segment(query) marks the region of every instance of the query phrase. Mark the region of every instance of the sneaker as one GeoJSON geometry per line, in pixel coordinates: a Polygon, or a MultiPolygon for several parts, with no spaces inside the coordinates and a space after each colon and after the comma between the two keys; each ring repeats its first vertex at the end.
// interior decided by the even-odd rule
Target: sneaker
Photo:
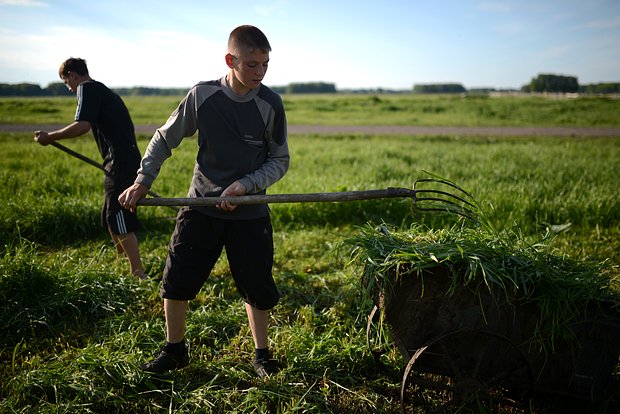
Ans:
{"type": "Polygon", "coordinates": [[[141,365],[140,369],[147,372],[159,374],[172,370],[179,369],[188,365],[189,363],[189,358],[187,345],[181,355],[177,355],[166,351],[165,347],[162,347],[158,355],[153,359],[141,365]]]}
{"type": "Polygon", "coordinates": [[[276,368],[274,359],[268,358],[263,358],[257,359],[256,357],[253,361],[253,367],[256,374],[259,378],[264,378],[276,373],[276,368]]]}

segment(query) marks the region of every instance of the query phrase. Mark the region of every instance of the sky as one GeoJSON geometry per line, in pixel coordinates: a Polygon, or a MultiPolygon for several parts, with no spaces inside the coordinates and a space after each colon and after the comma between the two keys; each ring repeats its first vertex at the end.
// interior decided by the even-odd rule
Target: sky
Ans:
{"type": "Polygon", "coordinates": [[[197,82],[220,78],[227,70],[224,59],[228,35],[239,24],[253,24],[267,35],[272,47],[269,68],[264,83],[269,86],[284,86],[294,82],[333,82],[337,89],[410,89],[416,84],[439,83],[459,83],[468,88],[518,89],[540,73],[576,76],[579,83],[620,82],[620,0],[370,0],[271,0],[197,1],[115,0],[95,1],[73,0],[0,0],[0,83],[35,83],[43,87],[58,81],[58,67],[68,57],[86,58],[91,77],[111,87],[130,87],[135,86],[189,88],[197,82]]]}

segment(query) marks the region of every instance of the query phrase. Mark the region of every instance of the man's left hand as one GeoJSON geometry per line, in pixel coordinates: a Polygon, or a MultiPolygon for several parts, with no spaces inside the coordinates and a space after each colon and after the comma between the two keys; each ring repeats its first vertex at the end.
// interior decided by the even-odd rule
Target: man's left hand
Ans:
{"type": "MultiPolygon", "coordinates": [[[[228,187],[222,192],[221,197],[236,196],[241,196],[246,194],[247,190],[244,185],[239,182],[240,181],[235,181],[228,187]]],[[[228,211],[233,211],[237,206],[228,201],[221,201],[216,207],[221,210],[228,211]]]]}

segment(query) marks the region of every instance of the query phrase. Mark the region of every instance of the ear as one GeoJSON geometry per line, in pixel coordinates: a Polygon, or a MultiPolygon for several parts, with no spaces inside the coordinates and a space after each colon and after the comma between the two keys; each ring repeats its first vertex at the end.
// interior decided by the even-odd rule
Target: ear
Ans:
{"type": "Polygon", "coordinates": [[[225,57],[225,60],[228,67],[232,69],[235,65],[234,60],[235,59],[233,55],[229,53],[227,53],[225,57]]]}

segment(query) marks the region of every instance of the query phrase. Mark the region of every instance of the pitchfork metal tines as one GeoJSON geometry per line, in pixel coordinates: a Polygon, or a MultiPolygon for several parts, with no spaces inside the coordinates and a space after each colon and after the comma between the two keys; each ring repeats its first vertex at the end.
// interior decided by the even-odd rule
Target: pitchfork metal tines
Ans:
{"type": "Polygon", "coordinates": [[[474,221],[479,221],[478,213],[479,209],[472,195],[452,182],[448,180],[437,178],[428,178],[415,181],[413,189],[413,209],[421,211],[434,211],[454,213],[474,221]],[[432,188],[423,188],[428,185],[432,188]]]}
{"type": "Polygon", "coordinates": [[[384,189],[338,192],[283,194],[253,195],[218,197],[164,198],[144,198],[137,205],[148,206],[214,206],[224,201],[237,205],[287,203],[324,202],[340,202],[392,198],[412,198],[414,211],[427,211],[446,212],[456,214],[472,220],[477,221],[476,206],[472,196],[467,192],[455,184],[445,179],[433,178],[426,178],[415,181],[413,189],[390,187],[384,189]]]}

